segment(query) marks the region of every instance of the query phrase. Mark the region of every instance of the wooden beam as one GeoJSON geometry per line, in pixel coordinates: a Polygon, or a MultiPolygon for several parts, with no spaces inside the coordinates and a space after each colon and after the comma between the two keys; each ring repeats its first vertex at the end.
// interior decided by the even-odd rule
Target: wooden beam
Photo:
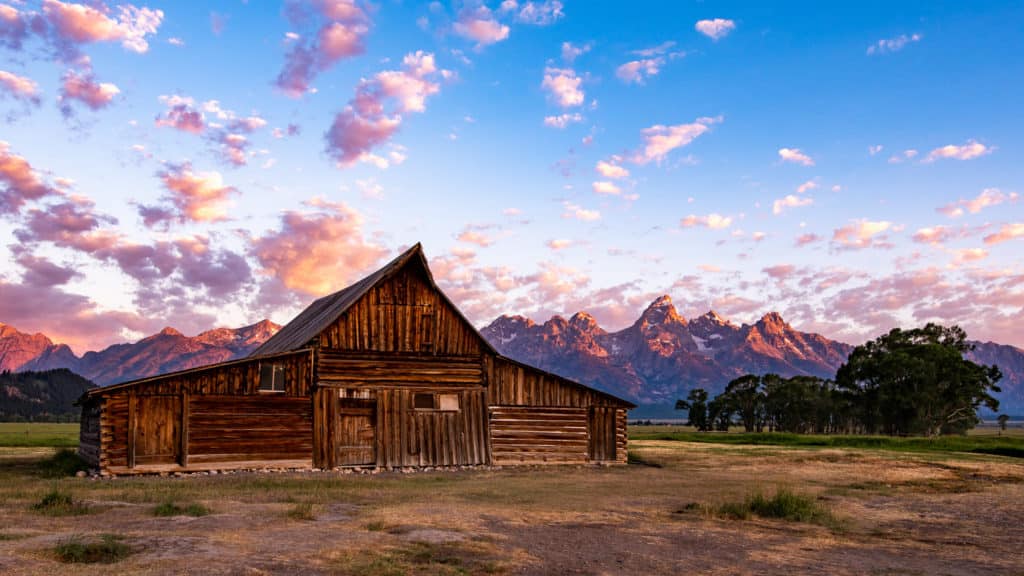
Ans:
{"type": "Polygon", "coordinates": [[[179,461],[182,467],[188,467],[188,448],[189,436],[190,406],[189,393],[186,387],[181,394],[181,440],[179,461]]]}
{"type": "Polygon", "coordinates": [[[133,468],[135,464],[136,438],[137,426],[137,397],[134,391],[130,391],[128,401],[128,430],[127,463],[128,468],[133,468]]]}

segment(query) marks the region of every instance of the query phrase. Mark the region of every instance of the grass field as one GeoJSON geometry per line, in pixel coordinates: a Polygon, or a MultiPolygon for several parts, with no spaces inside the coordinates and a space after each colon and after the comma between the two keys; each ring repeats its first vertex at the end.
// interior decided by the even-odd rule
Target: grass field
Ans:
{"type": "Polygon", "coordinates": [[[0,422],[0,447],[78,447],[79,423],[16,423],[0,422]]]}
{"type": "MultiPolygon", "coordinates": [[[[1023,574],[1024,564],[1018,549],[1024,533],[1024,461],[1016,458],[935,450],[902,452],[890,448],[743,444],[644,439],[645,434],[672,434],[669,430],[632,427],[629,467],[552,467],[404,474],[353,475],[334,472],[218,474],[183,478],[138,477],[103,480],[46,477],[44,463],[57,450],[48,446],[0,447],[0,574],[79,574],[194,573],[215,574],[278,573],[391,575],[403,574],[663,574],[686,572],[732,574],[828,573],[833,574],[1023,574]]],[[[4,433],[22,443],[25,431],[8,427],[4,433]]],[[[57,428],[47,433],[68,440],[70,431],[57,428]]]]}

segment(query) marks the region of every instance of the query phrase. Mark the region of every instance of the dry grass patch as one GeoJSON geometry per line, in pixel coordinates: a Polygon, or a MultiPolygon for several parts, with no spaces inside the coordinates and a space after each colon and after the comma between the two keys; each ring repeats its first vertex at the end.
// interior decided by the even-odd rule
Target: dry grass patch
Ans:
{"type": "Polygon", "coordinates": [[[333,563],[335,569],[342,575],[377,576],[429,575],[452,576],[487,574],[505,574],[508,567],[500,561],[491,545],[480,542],[458,542],[442,543],[412,542],[402,546],[347,553],[335,559],[333,563]]]}
{"type": "Polygon", "coordinates": [[[59,561],[67,563],[112,563],[117,562],[129,556],[132,552],[131,546],[123,542],[124,537],[116,534],[101,534],[98,539],[79,536],[74,536],[56,545],[52,551],[59,561]]]}
{"type": "Polygon", "coordinates": [[[162,503],[153,509],[153,515],[160,517],[186,516],[199,517],[210,514],[210,510],[202,504],[194,503],[183,506],[179,505],[172,500],[169,500],[162,503]]]}
{"type": "Polygon", "coordinates": [[[313,504],[309,502],[300,502],[295,504],[285,513],[286,517],[293,520],[306,521],[312,521],[316,519],[313,504]]]}
{"type": "Polygon", "coordinates": [[[72,516],[89,514],[92,511],[90,507],[81,502],[74,500],[71,494],[55,489],[47,493],[36,503],[32,505],[32,509],[37,513],[49,516],[72,516]]]}

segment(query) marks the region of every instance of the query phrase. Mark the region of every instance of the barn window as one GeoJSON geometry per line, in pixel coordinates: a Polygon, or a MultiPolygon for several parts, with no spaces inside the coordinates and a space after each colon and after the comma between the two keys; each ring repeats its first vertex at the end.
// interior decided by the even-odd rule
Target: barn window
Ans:
{"type": "Polygon", "coordinates": [[[285,368],[283,364],[277,363],[263,363],[261,366],[259,386],[259,391],[270,392],[283,392],[285,389],[285,368]]]}
{"type": "Polygon", "coordinates": [[[413,400],[413,405],[415,409],[435,409],[435,398],[433,393],[415,393],[413,400]]]}
{"type": "Polygon", "coordinates": [[[459,411],[459,396],[456,394],[438,394],[438,408],[442,411],[459,411]]]}

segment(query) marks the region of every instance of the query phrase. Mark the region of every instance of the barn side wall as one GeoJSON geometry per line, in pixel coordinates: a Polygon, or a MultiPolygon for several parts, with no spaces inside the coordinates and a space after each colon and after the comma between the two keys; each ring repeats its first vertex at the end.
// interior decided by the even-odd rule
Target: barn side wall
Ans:
{"type": "Polygon", "coordinates": [[[303,350],[295,353],[189,370],[110,390],[87,401],[99,404],[99,468],[117,473],[144,471],[238,467],[270,460],[279,465],[308,465],[312,459],[312,404],[310,396],[313,367],[311,350],[303,350]],[[153,418],[158,416],[171,421],[158,423],[158,429],[174,425],[174,456],[134,460],[134,456],[142,450],[136,443],[153,418]],[[271,362],[284,365],[284,392],[260,392],[260,362],[271,362]],[[155,403],[147,398],[167,398],[173,414],[152,415],[147,408],[155,403]]]}
{"type": "Polygon", "coordinates": [[[488,386],[489,424],[494,462],[498,464],[527,464],[605,462],[625,464],[627,455],[627,406],[624,402],[550,373],[500,357],[486,355],[484,362],[488,386]]]}
{"type": "Polygon", "coordinates": [[[91,467],[98,467],[100,462],[101,443],[100,426],[101,400],[97,399],[83,402],[80,423],[80,434],[78,452],[79,457],[91,467]]]}

